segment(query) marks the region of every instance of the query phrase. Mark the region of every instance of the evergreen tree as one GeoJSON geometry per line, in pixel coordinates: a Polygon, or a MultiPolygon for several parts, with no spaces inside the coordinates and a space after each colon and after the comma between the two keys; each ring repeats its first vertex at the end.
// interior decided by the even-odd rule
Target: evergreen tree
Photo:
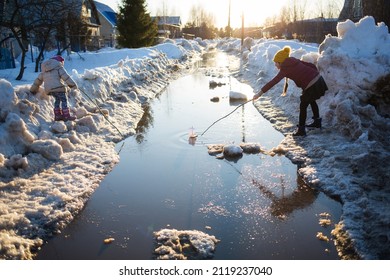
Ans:
{"type": "Polygon", "coordinates": [[[146,7],[145,0],[122,0],[122,3],[119,7],[119,12],[117,16],[117,29],[119,34],[118,38],[118,42],[120,46],[128,48],[132,48],[145,47],[150,46],[154,44],[156,39],[158,30],[157,25],[146,11],[146,7]]]}

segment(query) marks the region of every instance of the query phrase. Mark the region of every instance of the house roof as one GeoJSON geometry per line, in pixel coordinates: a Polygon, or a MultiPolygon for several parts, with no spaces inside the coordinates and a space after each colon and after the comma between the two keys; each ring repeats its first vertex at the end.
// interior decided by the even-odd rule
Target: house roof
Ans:
{"type": "Polygon", "coordinates": [[[93,1],[95,2],[95,5],[99,13],[104,17],[114,26],[118,25],[117,24],[117,15],[115,11],[110,7],[109,6],[104,4],[97,1],[93,1]]]}
{"type": "Polygon", "coordinates": [[[152,17],[152,19],[156,19],[158,20],[157,24],[160,25],[166,24],[167,25],[172,25],[181,26],[181,20],[180,16],[154,16],[156,17],[152,17]]]}

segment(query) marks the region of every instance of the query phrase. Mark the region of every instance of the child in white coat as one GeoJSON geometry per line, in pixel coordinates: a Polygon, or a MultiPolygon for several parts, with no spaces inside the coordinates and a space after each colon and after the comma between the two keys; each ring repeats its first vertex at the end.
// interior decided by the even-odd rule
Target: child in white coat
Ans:
{"type": "Polygon", "coordinates": [[[69,75],[64,68],[64,60],[62,56],[57,55],[42,63],[41,67],[42,71],[35,80],[32,86],[31,85],[30,91],[35,94],[39,89],[39,88],[44,82],[44,89],[47,95],[51,95],[55,98],[54,109],[55,121],[62,121],[75,120],[76,118],[70,114],[67,102],[67,86],[71,88],[77,89],[77,85],[74,81],[69,75]]]}

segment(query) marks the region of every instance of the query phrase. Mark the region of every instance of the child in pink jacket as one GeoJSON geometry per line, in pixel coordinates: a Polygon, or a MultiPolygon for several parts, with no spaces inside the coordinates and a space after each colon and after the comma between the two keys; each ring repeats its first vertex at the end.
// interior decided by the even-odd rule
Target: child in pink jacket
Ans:
{"type": "Polygon", "coordinates": [[[75,120],[76,118],[70,114],[67,102],[67,86],[71,88],[77,89],[77,84],[73,80],[68,74],[64,68],[64,60],[62,56],[57,55],[42,63],[41,67],[42,71],[35,80],[33,84],[30,89],[31,92],[35,94],[39,89],[39,88],[44,82],[44,89],[46,94],[51,95],[55,98],[54,109],[55,121],[62,121],[75,120]]]}
{"type": "Polygon", "coordinates": [[[284,78],[288,78],[294,81],[296,85],[302,89],[302,93],[300,97],[300,108],[298,129],[292,136],[305,136],[306,132],[305,127],[312,128],[321,128],[321,119],[319,113],[319,109],[316,100],[323,96],[328,88],[323,78],[314,64],[302,61],[293,57],[289,57],[290,51],[291,51],[290,47],[285,47],[276,53],[273,59],[275,65],[279,70],[278,74],[273,79],[263,86],[259,93],[253,96],[253,100],[255,100],[270,89],[284,78]],[[313,121],[310,125],[305,125],[307,116],[307,109],[310,104],[313,114],[313,121]]]}

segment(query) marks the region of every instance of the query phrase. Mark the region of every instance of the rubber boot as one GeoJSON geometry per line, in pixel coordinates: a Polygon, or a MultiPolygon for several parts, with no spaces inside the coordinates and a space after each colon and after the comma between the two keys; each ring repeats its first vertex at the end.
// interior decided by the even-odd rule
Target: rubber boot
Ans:
{"type": "Polygon", "coordinates": [[[63,120],[63,116],[62,113],[61,108],[55,108],[54,111],[54,116],[55,116],[54,120],[57,121],[61,121],[63,120]]]}
{"type": "Polygon", "coordinates": [[[70,112],[68,108],[67,109],[63,109],[62,112],[63,120],[66,121],[73,121],[77,118],[74,116],[70,115],[70,112]]]}
{"type": "Polygon", "coordinates": [[[320,118],[313,118],[313,122],[310,124],[305,126],[308,128],[322,128],[322,119],[320,118]]]}
{"type": "Polygon", "coordinates": [[[305,126],[298,126],[298,128],[294,134],[293,132],[293,135],[294,137],[299,136],[306,136],[305,126]]]}

